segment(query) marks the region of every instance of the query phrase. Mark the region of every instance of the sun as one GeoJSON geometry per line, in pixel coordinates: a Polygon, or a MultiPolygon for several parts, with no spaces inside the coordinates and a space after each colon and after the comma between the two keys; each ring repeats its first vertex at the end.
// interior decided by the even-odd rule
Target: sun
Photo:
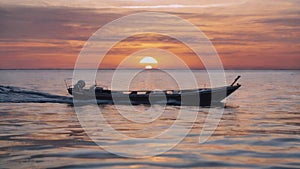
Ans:
{"type": "Polygon", "coordinates": [[[147,65],[146,64],[145,69],[152,69],[152,66],[151,65],[147,65]]]}
{"type": "Polygon", "coordinates": [[[145,56],[147,57],[143,57],[140,61],[139,63],[145,66],[145,69],[152,69],[154,65],[156,65],[158,62],[156,59],[150,56],[145,56]]]}
{"type": "Polygon", "coordinates": [[[150,56],[147,56],[142,59],[140,61],[141,64],[157,64],[158,63],[157,60],[150,56]]]}

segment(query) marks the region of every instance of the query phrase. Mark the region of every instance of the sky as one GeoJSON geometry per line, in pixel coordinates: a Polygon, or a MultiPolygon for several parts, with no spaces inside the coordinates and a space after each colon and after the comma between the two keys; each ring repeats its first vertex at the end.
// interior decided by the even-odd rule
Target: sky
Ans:
{"type": "MultiPolygon", "coordinates": [[[[207,37],[211,41],[217,52],[225,69],[300,69],[300,0],[289,0],[285,1],[279,0],[266,1],[256,0],[231,0],[227,1],[215,0],[189,0],[185,1],[177,0],[105,0],[101,1],[83,0],[58,0],[54,1],[46,0],[0,0],[0,69],[72,69],[81,50],[88,39],[101,27],[121,17],[140,12],[161,12],[175,15],[184,19],[198,27],[207,37]]],[[[144,67],[138,62],[146,56],[151,56],[158,61],[156,68],[184,68],[176,60],[172,61],[171,53],[175,55],[190,68],[197,69],[204,69],[203,64],[191,49],[176,38],[159,34],[153,33],[136,34],[124,39],[113,46],[100,64],[100,68],[115,68],[124,62],[126,68],[139,68],[144,67]],[[130,60],[125,62],[126,58],[130,60]]],[[[161,22],[161,29],[174,25],[174,21],[161,22]]],[[[188,41],[191,33],[183,29],[177,34],[186,35],[188,41]]],[[[118,31],[113,33],[118,34],[127,30],[121,27],[118,31]]],[[[128,25],[124,24],[124,28],[128,25]]]]}

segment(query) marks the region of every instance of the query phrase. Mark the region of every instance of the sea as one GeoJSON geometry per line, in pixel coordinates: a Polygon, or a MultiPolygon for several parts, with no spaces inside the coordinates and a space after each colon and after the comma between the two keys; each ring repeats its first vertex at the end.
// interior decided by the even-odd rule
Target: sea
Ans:
{"type": "MultiPolygon", "coordinates": [[[[225,105],[213,107],[164,105],[121,105],[84,103],[76,106],[66,89],[65,78],[73,78],[73,70],[0,70],[0,168],[112,168],[300,168],[300,70],[225,70],[226,83],[230,84],[239,74],[241,77],[238,82],[242,86],[224,101],[225,105]]],[[[137,90],[159,90],[164,89],[171,90],[180,88],[178,81],[165,72],[157,70],[147,70],[137,73],[127,85],[118,85],[120,89],[137,90]]],[[[111,84],[114,79],[114,70],[99,70],[96,76],[96,83],[111,89],[111,84]]],[[[210,79],[206,70],[193,70],[197,85],[204,88],[211,87],[210,79]]],[[[177,74],[181,81],[185,81],[188,72],[181,70],[169,70],[177,74]]],[[[132,74],[132,70],[122,70],[123,73],[132,74]]],[[[183,85],[188,88],[193,86],[183,85]]]]}

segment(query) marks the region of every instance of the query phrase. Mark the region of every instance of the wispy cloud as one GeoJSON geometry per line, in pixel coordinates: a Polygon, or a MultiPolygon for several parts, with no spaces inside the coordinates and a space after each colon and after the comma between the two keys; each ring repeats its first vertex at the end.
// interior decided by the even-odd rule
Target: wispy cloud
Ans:
{"type": "Polygon", "coordinates": [[[131,9],[162,9],[195,8],[204,8],[223,7],[244,4],[249,0],[245,0],[225,1],[227,2],[219,1],[210,2],[208,1],[197,1],[195,4],[195,1],[180,1],[174,0],[166,3],[163,1],[143,1],[125,0],[120,2],[115,0],[107,1],[88,1],[76,0],[72,0],[72,2],[66,1],[39,0],[4,0],[0,2],[1,6],[9,5],[9,6],[13,5],[22,6],[40,6],[45,7],[58,6],[62,7],[91,8],[101,9],[108,8],[131,9]]]}
{"type": "MultiPolygon", "coordinates": [[[[222,1],[215,0],[213,5],[207,0],[185,2],[177,0],[169,0],[159,5],[158,1],[163,2],[163,0],[152,1],[148,0],[131,0],[138,3],[124,3],[130,0],[117,1],[90,1],[93,3],[85,3],[79,4],[79,0],[70,1],[52,1],[42,0],[44,5],[36,4],[28,5],[40,1],[26,0],[19,6],[14,7],[2,6],[3,2],[16,3],[22,0],[1,0],[0,5],[0,23],[1,27],[0,36],[0,68],[70,68],[74,65],[77,56],[85,41],[100,27],[116,19],[134,12],[147,11],[166,11],[188,20],[199,27],[209,38],[215,46],[226,68],[287,68],[300,69],[300,62],[299,19],[299,1],[278,1],[272,2],[255,0],[223,3],[222,1]],[[109,7],[117,10],[105,9],[109,7]],[[95,5],[93,9],[88,8],[95,5]]],[[[106,67],[112,67],[126,56],[140,49],[151,48],[159,48],[170,51],[180,56],[190,65],[195,65],[192,52],[187,51],[173,39],[154,35],[144,36],[129,37],[125,42],[113,48],[109,53],[111,57],[105,61],[106,67]]],[[[170,26],[174,21],[161,23],[162,30],[166,26],[170,26]]],[[[190,32],[178,32],[188,36],[190,32]]],[[[120,33],[127,26],[120,27],[120,33]]]]}
{"type": "Polygon", "coordinates": [[[220,3],[212,4],[194,5],[187,5],[177,4],[159,5],[149,5],[145,6],[141,5],[137,6],[121,6],[117,7],[115,6],[110,8],[117,8],[134,9],[154,9],[171,8],[208,8],[219,7],[223,7],[235,5],[240,5],[245,3],[249,0],[246,0],[244,1],[232,3],[220,3]]]}

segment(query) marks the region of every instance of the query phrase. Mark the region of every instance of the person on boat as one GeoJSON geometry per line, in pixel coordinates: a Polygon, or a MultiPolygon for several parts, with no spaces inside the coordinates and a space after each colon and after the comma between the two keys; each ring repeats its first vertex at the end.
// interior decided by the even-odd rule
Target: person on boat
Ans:
{"type": "Polygon", "coordinates": [[[83,88],[85,87],[85,82],[83,80],[79,80],[74,86],[73,90],[77,92],[83,92],[83,88]]]}

